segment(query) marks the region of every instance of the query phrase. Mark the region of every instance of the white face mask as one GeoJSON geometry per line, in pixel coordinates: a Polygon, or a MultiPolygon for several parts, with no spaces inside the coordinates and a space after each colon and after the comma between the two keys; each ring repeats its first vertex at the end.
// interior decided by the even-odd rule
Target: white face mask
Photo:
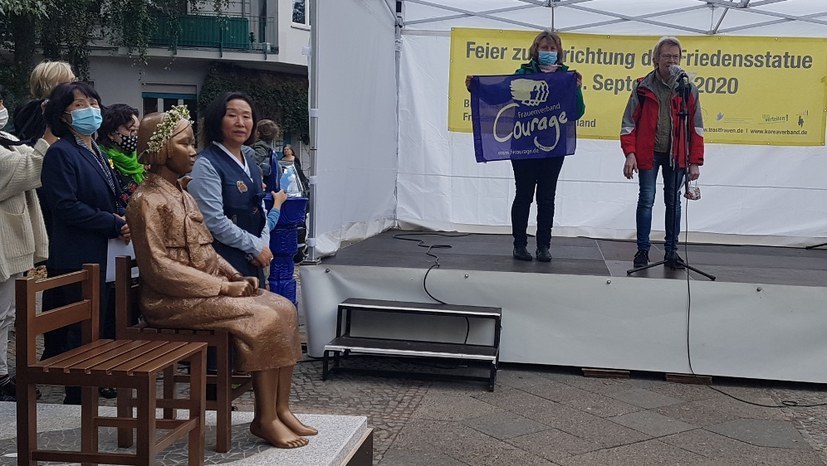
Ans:
{"type": "Polygon", "coordinates": [[[4,108],[0,109],[0,129],[1,129],[7,125],[9,118],[9,114],[8,109],[4,107],[4,108]]]}

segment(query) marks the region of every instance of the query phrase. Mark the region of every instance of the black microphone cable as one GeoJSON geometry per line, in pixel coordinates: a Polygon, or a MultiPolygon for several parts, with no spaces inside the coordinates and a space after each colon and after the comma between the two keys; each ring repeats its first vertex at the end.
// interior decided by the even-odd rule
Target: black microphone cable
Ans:
{"type": "MultiPolygon", "coordinates": [[[[435,249],[449,249],[453,247],[449,244],[435,244],[431,245],[427,244],[425,240],[417,238],[415,236],[437,236],[451,238],[466,237],[470,234],[459,234],[427,233],[419,232],[417,233],[401,233],[393,235],[394,239],[417,242],[418,247],[427,248],[426,255],[433,258],[434,262],[427,270],[423,278],[423,289],[430,298],[440,304],[446,305],[450,304],[433,296],[427,287],[427,279],[430,272],[435,268],[440,268],[439,256],[431,251],[435,249]]],[[[470,319],[465,315],[466,327],[466,331],[463,344],[467,344],[470,333],[470,319]]]]}
{"type": "MultiPolygon", "coordinates": [[[[810,404],[799,404],[799,402],[794,400],[781,400],[780,404],[766,404],[750,401],[736,396],[726,392],[711,385],[706,385],[707,388],[737,401],[754,406],[768,408],[807,408],[827,406],[827,402],[810,404]]],[[[687,360],[691,376],[697,376],[692,365],[691,349],[690,345],[691,339],[691,298],[690,269],[685,269],[686,274],[687,294],[686,321],[686,348],[687,360]]],[[[689,222],[688,208],[691,203],[687,200],[684,210],[685,227],[684,234],[684,252],[686,259],[686,263],[689,264],[688,244],[689,222]]],[[[689,169],[687,166],[685,176],[689,177],[689,169]]]]}

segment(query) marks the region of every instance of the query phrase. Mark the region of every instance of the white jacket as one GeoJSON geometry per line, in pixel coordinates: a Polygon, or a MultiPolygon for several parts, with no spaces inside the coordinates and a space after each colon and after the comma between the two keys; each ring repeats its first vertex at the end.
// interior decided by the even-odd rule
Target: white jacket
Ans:
{"type": "MultiPolygon", "coordinates": [[[[9,149],[0,144],[0,282],[4,282],[12,275],[30,270],[34,264],[47,258],[48,252],[48,239],[43,217],[35,189],[41,186],[41,172],[44,156],[50,145],[44,140],[40,138],[33,148],[25,145],[13,146],[9,149]]],[[[15,141],[16,137],[4,132],[0,132],[3,137],[15,141]]]]}

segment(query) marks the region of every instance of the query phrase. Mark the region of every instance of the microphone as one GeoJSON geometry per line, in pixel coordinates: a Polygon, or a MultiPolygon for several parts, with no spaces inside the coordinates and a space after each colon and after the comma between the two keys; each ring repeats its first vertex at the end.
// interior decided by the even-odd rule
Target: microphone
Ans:
{"type": "Polygon", "coordinates": [[[675,78],[681,85],[685,85],[689,83],[689,78],[686,72],[678,65],[672,63],[669,67],[670,76],[675,78]]]}

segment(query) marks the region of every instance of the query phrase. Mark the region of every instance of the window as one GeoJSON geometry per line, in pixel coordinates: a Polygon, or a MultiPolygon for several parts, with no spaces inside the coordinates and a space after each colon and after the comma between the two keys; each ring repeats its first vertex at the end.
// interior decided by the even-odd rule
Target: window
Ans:
{"type": "Polygon", "coordinates": [[[190,112],[191,118],[194,122],[193,129],[197,133],[198,112],[197,111],[197,96],[189,94],[163,93],[158,92],[143,92],[142,97],[143,115],[155,112],[163,112],[169,110],[175,105],[186,105],[190,112]]]}
{"type": "Polygon", "coordinates": [[[310,26],[309,16],[308,5],[308,0],[294,0],[293,3],[292,22],[299,25],[310,26]]]}

